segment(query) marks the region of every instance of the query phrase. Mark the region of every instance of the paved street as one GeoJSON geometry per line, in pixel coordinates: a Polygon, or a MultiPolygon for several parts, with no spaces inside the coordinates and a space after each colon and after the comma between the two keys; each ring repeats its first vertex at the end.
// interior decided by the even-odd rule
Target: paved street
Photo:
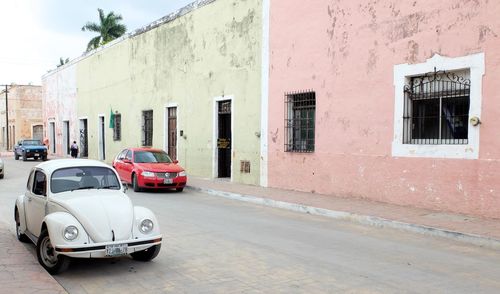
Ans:
{"type": "MultiPolygon", "coordinates": [[[[164,243],[160,255],[150,263],[140,263],[127,258],[107,260],[76,260],[67,271],[55,278],[69,293],[241,293],[429,293],[500,293],[500,252],[445,240],[386,229],[380,229],[308,215],[301,214],[219,198],[188,190],[181,193],[135,193],[129,189],[128,193],[135,205],[146,206],[154,211],[159,219],[164,237],[164,243]]],[[[0,221],[14,231],[12,216],[13,204],[16,196],[23,192],[29,169],[36,163],[18,161],[8,158],[6,162],[6,178],[0,181],[0,221]]],[[[35,257],[34,246],[29,247],[35,257]]]]}

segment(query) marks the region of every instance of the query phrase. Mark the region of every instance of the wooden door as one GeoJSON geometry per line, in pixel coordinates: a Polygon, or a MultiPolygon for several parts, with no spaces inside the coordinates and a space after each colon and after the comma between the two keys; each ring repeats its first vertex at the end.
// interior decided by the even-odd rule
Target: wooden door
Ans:
{"type": "Polygon", "coordinates": [[[176,160],[177,158],[177,108],[175,107],[169,107],[168,110],[168,149],[167,151],[169,155],[172,160],[176,160]]]}

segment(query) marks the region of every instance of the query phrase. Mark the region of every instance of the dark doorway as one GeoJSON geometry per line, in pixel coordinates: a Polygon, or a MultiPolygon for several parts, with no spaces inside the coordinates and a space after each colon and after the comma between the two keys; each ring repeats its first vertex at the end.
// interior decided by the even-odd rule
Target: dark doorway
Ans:
{"type": "Polygon", "coordinates": [[[231,101],[229,100],[227,101],[220,101],[218,104],[218,138],[217,142],[218,154],[218,178],[224,178],[231,177],[231,114],[231,101]]]}
{"type": "Polygon", "coordinates": [[[88,158],[88,136],[87,119],[81,119],[80,122],[80,157],[88,158]]]}
{"type": "Polygon", "coordinates": [[[176,152],[177,150],[177,116],[176,118],[177,108],[175,107],[169,107],[168,110],[168,153],[172,160],[176,160],[177,158],[176,152]]]}

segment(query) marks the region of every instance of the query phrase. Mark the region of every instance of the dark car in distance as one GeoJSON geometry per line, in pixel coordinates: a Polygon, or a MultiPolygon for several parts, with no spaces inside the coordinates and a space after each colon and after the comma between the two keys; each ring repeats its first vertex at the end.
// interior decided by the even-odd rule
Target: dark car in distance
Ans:
{"type": "Polygon", "coordinates": [[[14,154],[15,160],[18,160],[20,156],[25,162],[29,158],[34,158],[35,160],[42,159],[43,161],[47,161],[47,148],[40,140],[30,139],[26,139],[18,141],[14,148],[14,154]]]}

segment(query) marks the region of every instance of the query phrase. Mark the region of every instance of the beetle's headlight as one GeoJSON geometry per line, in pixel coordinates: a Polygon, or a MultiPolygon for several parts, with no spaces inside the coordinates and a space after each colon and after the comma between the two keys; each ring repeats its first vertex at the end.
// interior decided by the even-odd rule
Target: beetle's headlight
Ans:
{"type": "Polygon", "coordinates": [[[147,171],[143,171],[142,174],[142,176],[147,177],[154,177],[155,175],[155,173],[153,172],[147,171]]]}
{"type": "Polygon", "coordinates": [[[139,228],[139,229],[142,233],[146,234],[151,232],[154,226],[152,221],[149,219],[145,219],[140,223],[139,228]]]}
{"type": "Polygon", "coordinates": [[[178,176],[183,177],[181,176],[186,176],[186,172],[184,171],[182,171],[178,173],[178,176]]]}
{"type": "Polygon", "coordinates": [[[77,238],[78,236],[78,229],[74,226],[69,226],[65,228],[64,233],[63,235],[66,240],[71,241],[77,238]]]}

